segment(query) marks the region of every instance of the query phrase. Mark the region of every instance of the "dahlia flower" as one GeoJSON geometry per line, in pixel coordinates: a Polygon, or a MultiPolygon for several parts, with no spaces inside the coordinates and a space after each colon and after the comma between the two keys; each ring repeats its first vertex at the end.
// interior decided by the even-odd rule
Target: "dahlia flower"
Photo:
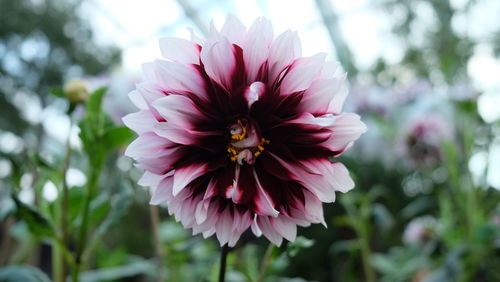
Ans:
{"type": "Polygon", "coordinates": [[[413,219],[407,226],[404,232],[403,237],[403,241],[410,244],[420,244],[433,237],[434,233],[435,233],[438,226],[438,221],[432,216],[427,215],[413,219]]]}
{"type": "Polygon", "coordinates": [[[353,188],[354,184],[346,168],[339,162],[331,162],[329,158],[338,156],[366,130],[358,115],[340,112],[347,92],[344,86],[345,75],[336,75],[337,65],[325,61],[325,53],[301,58],[301,44],[296,32],[287,31],[273,39],[273,31],[270,21],[258,18],[248,30],[236,18],[229,18],[220,31],[212,27],[207,40],[203,41],[195,37],[191,40],[176,38],[164,38],[159,41],[163,58],[143,65],[144,79],[128,96],[140,110],[125,117],[123,122],[138,134],[138,138],[130,144],[126,152],[145,172],[138,184],[154,188],[151,205],[166,203],[169,213],[186,228],[192,228],[193,234],[202,233],[205,238],[215,234],[221,245],[234,246],[242,233],[250,228],[257,237],[262,234],[277,246],[284,238],[292,242],[295,238],[297,226],[307,226],[313,223],[324,223],[322,204],[335,201],[335,191],[345,192],[353,188]]]}
{"type": "Polygon", "coordinates": [[[453,136],[453,131],[450,125],[442,116],[434,114],[428,114],[424,116],[419,116],[409,122],[405,131],[404,134],[402,149],[403,153],[413,165],[433,166],[441,160],[442,154],[441,147],[443,142],[447,140],[451,140],[453,136]]]}

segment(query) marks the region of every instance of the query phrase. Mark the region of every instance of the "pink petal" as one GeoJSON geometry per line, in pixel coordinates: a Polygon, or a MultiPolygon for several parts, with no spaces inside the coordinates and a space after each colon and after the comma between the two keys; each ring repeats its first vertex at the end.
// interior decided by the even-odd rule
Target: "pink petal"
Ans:
{"type": "Polygon", "coordinates": [[[348,171],[346,167],[342,163],[338,162],[333,163],[326,159],[321,160],[317,160],[303,161],[303,163],[308,169],[317,173],[325,177],[327,181],[331,184],[331,186],[335,191],[346,192],[354,188],[354,183],[350,176],[348,171]]]}
{"type": "Polygon", "coordinates": [[[238,211],[235,212],[238,213],[240,218],[239,223],[240,224],[235,225],[238,232],[243,232],[247,230],[253,222],[253,218],[250,211],[246,211],[246,212],[242,214],[238,211]]]}
{"type": "Polygon", "coordinates": [[[329,127],[333,132],[329,140],[325,141],[324,145],[328,147],[331,151],[340,151],[344,150],[354,141],[360,137],[367,129],[364,123],[360,119],[358,115],[351,113],[344,113],[340,115],[335,117],[335,121],[332,126],[329,127]]]}
{"type": "Polygon", "coordinates": [[[354,188],[355,184],[351,177],[350,178],[349,172],[345,166],[342,163],[338,162],[334,162],[336,163],[332,163],[332,182],[336,190],[344,193],[354,188]]]}
{"type": "Polygon", "coordinates": [[[268,54],[270,45],[273,39],[273,30],[271,22],[264,18],[258,18],[252,25],[249,30],[247,37],[245,39],[243,46],[243,56],[247,73],[247,81],[251,82],[255,81],[258,72],[262,64],[266,61],[268,54]]]}
{"type": "Polygon", "coordinates": [[[263,188],[258,178],[258,176],[254,169],[252,167],[252,172],[255,179],[255,181],[257,185],[257,194],[255,197],[255,202],[257,210],[255,212],[260,215],[268,215],[274,217],[278,216],[279,212],[275,209],[270,197],[267,193],[263,188]]]}
{"type": "Polygon", "coordinates": [[[248,104],[249,109],[250,108],[252,104],[260,99],[264,94],[266,90],[266,86],[264,83],[260,82],[253,82],[244,92],[244,97],[248,104]]]}
{"type": "Polygon", "coordinates": [[[270,47],[268,59],[269,67],[269,81],[272,83],[277,80],[281,72],[297,58],[301,56],[301,44],[300,39],[296,33],[288,30],[283,33],[276,38],[272,43],[270,47]]]}
{"type": "Polygon", "coordinates": [[[326,228],[326,223],[324,219],[322,203],[320,199],[319,199],[312,193],[306,190],[303,191],[305,202],[304,211],[304,215],[305,215],[307,219],[314,223],[322,223],[326,228]]]}
{"type": "Polygon", "coordinates": [[[340,65],[339,62],[333,61],[326,61],[324,65],[320,74],[320,78],[325,79],[329,79],[333,78],[338,70],[340,65]]]}
{"type": "Polygon", "coordinates": [[[232,43],[242,46],[246,33],[246,28],[235,16],[231,15],[230,14],[227,18],[225,23],[219,33],[223,35],[232,43]]]}
{"type": "Polygon", "coordinates": [[[201,46],[191,41],[179,38],[165,37],[167,38],[161,38],[159,42],[161,52],[163,57],[173,61],[176,61],[187,64],[199,64],[199,57],[201,46]]]}
{"type": "Polygon", "coordinates": [[[274,244],[279,247],[281,245],[283,237],[274,229],[270,222],[270,221],[269,217],[265,216],[258,216],[257,218],[257,222],[258,226],[262,232],[263,235],[270,241],[274,244]]]}
{"type": "Polygon", "coordinates": [[[218,36],[217,38],[207,41],[203,47],[200,55],[206,71],[210,78],[222,86],[227,90],[231,90],[232,81],[232,77],[236,64],[235,58],[232,45],[226,37],[222,36],[218,36]]]}
{"type": "Polygon", "coordinates": [[[159,86],[152,82],[143,82],[136,85],[137,90],[141,95],[147,105],[149,105],[155,101],[156,100],[161,98],[165,96],[165,95],[159,88],[159,86]]]}
{"type": "Polygon", "coordinates": [[[189,184],[189,183],[203,174],[207,172],[207,164],[199,164],[195,163],[188,166],[176,169],[174,173],[173,193],[174,197],[176,195],[189,184]]]}
{"type": "Polygon", "coordinates": [[[158,135],[178,144],[189,145],[195,144],[196,140],[195,135],[184,128],[174,125],[168,122],[162,122],[156,124],[154,128],[154,132],[158,135]]]}
{"type": "Polygon", "coordinates": [[[240,165],[236,165],[235,168],[235,178],[233,181],[233,185],[231,185],[225,188],[225,195],[224,195],[227,199],[231,199],[234,203],[238,204],[242,200],[243,192],[241,188],[240,188],[238,184],[240,172],[240,165]]]}
{"type": "Polygon", "coordinates": [[[165,175],[161,175],[152,173],[148,171],[145,171],[142,177],[138,180],[138,184],[145,187],[156,187],[165,177],[170,176],[169,174],[165,175]]]}
{"type": "Polygon", "coordinates": [[[295,223],[287,217],[283,215],[274,218],[270,218],[270,222],[274,229],[283,237],[289,241],[294,241],[296,237],[297,231],[297,227],[295,223]]]}
{"type": "Polygon", "coordinates": [[[219,214],[219,220],[218,218],[215,228],[216,226],[216,233],[217,239],[218,239],[221,246],[222,246],[228,242],[230,237],[233,230],[232,222],[232,218],[228,207],[226,207],[226,209],[219,214]]]}
{"type": "MultiPolygon", "coordinates": [[[[205,233],[206,231],[210,231],[206,234],[210,233],[214,234],[215,230],[215,226],[217,219],[218,221],[219,213],[219,205],[217,201],[215,201],[208,205],[207,210],[206,219],[205,219],[201,222],[193,225],[193,233],[196,234],[201,232],[205,233]]],[[[211,201],[202,201],[200,202],[204,202],[203,207],[206,203],[211,201]]],[[[212,234],[208,235],[209,236],[212,234]]]]}
{"type": "Polygon", "coordinates": [[[191,65],[187,65],[177,62],[159,60],[154,61],[155,81],[164,91],[171,92],[184,92],[186,91],[205,99],[207,95],[204,81],[196,67],[191,65]]]}
{"type": "Polygon", "coordinates": [[[288,72],[283,79],[281,84],[280,91],[281,94],[291,94],[291,93],[304,90],[308,88],[314,80],[318,79],[320,73],[324,64],[326,54],[320,53],[310,57],[300,58],[295,60],[291,66],[288,72]]]}
{"type": "MultiPolygon", "coordinates": [[[[342,85],[337,91],[333,97],[333,98],[329,105],[327,112],[337,114],[341,113],[345,100],[348,94],[348,90],[346,86],[342,85]]],[[[343,77],[345,80],[345,75],[343,77]]]]}
{"type": "Polygon", "coordinates": [[[326,177],[321,173],[325,172],[318,169],[315,171],[311,171],[311,169],[316,169],[316,167],[310,165],[306,167],[302,167],[296,164],[287,162],[282,159],[271,153],[270,153],[275,159],[279,161],[281,165],[291,172],[291,177],[317,196],[322,202],[334,202],[335,198],[335,190],[330,182],[328,177],[326,177]]]}
{"type": "Polygon", "coordinates": [[[172,176],[168,177],[167,177],[159,183],[157,187],[153,193],[150,203],[152,205],[158,205],[164,202],[167,202],[171,200],[173,196],[172,193],[173,181],[173,177],[172,176]]]}
{"type": "Polygon", "coordinates": [[[201,224],[202,223],[207,219],[208,213],[208,209],[210,204],[210,200],[202,200],[204,201],[199,201],[196,207],[195,214],[195,219],[197,224],[201,224]]]}
{"type": "Polygon", "coordinates": [[[316,114],[334,113],[336,114],[340,112],[347,93],[341,91],[345,77],[340,78],[322,79],[314,81],[304,93],[304,95],[299,106],[302,111],[308,112],[316,114]],[[338,110],[333,112],[329,110],[338,110]]]}
{"type": "Polygon", "coordinates": [[[160,155],[152,155],[140,157],[136,159],[137,163],[137,167],[141,168],[156,174],[164,174],[173,169],[172,165],[176,162],[182,157],[184,153],[180,150],[175,149],[171,149],[166,151],[160,155]]]}
{"type": "Polygon", "coordinates": [[[160,137],[153,133],[146,133],[142,134],[131,143],[127,148],[125,152],[125,155],[136,159],[145,156],[154,156],[160,154],[165,151],[166,147],[172,145],[172,142],[160,137]]]}
{"type": "Polygon", "coordinates": [[[148,132],[153,132],[156,124],[158,123],[156,119],[149,110],[141,110],[141,111],[129,114],[122,118],[123,123],[129,128],[139,134],[142,134],[148,132]]]}
{"type": "Polygon", "coordinates": [[[254,219],[252,221],[251,225],[251,229],[255,236],[260,237],[262,234],[262,232],[258,225],[257,221],[257,217],[259,216],[255,215],[254,214],[254,219]]]}
{"type": "Polygon", "coordinates": [[[189,28],[188,26],[187,30],[189,31],[190,35],[190,37],[191,41],[192,41],[201,46],[203,44],[203,40],[194,32],[193,28],[189,28]]]}
{"type": "Polygon", "coordinates": [[[129,98],[134,105],[138,108],[142,110],[149,108],[141,93],[137,90],[132,90],[128,95],[129,98]]]}
{"type": "Polygon", "coordinates": [[[194,122],[202,120],[203,117],[201,113],[194,104],[192,100],[186,96],[180,95],[169,95],[155,101],[152,105],[160,114],[163,117],[167,120],[167,122],[178,127],[190,129],[194,129],[195,127],[194,122]]]}

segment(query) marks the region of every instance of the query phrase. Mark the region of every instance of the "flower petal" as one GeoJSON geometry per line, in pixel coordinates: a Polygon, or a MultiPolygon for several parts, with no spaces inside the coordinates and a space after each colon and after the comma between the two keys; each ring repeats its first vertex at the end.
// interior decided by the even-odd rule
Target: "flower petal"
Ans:
{"type": "Polygon", "coordinates": [[[154,133],[149,132],[149,133],[142,134],[131,143],[127,148],[125,152],[125,155],[136,159],[142,156],[149,156],[153,155],[155,156],[160,154],[164,152],[168,146],[173,146],[172,142],[169,141],[164,138],[160,137],[154,133]]]}
{"type": "Polygon", "coordinates": [[[245,38],[246,32],[246,28],[235,16],[231,15],[230,14],[227,18],[225,23],[221,29],[220,34],[224,35],[230,42],[238,45],[241,46],[245,38]]]}
{"type": "Polygon", "coordinates": [[[191,145],[195,144],[197,140],[195,135],[184,128],[179,127],[172,124],[168,122],[162,122],[156,124],[154,128],[154,132],[158,135],[178,144],[191,145]]]}
{"type": "Polygon", "coordinates": [[[202,113],[200,112],[191,99],[186,96],[182,95],[169,95],[155,101],[152,105],[160,114],[163,117],[167,120],[167,122],[178,127],[190,129],[195,129],[195,123],[203,119],[202,113]]]}
{"type": "Polygon", "coordinates": [[[152,205],[158,205],[164,202],[166,202],[170,201],[173,197],[172,191],[173,185],[173,177],[169,176],[160,182],[153,193],[150,203],[152,205]]]}
{"type": "Polygon", "coordinates": [[[304,192],[305,205],[304,206],[304,214],[306,218],[310,221],[314,223],[322,223],[325,227],[327,226],[325,221],[324,218],[323,212],[322,201],[312,193],[306,190],[302,192],[304,192]]]}
{"type": "Polygon", "coordinates": [[[273,30],[271,22],[264,18],[258,18],[251,26],[245,39],[243,46],[243,56],[247,73],[247,81],[251,82],[255,81],[260,68],[267,58],[271,42],[272,44],[273,34],[273,30]]]}
{"type": "Polygon", "coordinates": [[[313,82],[309,88],[305,90],[303,98],[299,106],[300,110],[318,115],[329,113],[339,114],[344,101],[347,95],[347,91],[342,91],[342,87],[346,76],[339,78],[323,79],[319,79],[313,82]]]}
{"type": "Polygon", "coordinates": [[[192,65],[186,65],[181,63],[161,60],[154,61],[155,81],[165,92],[181,92],[179,93],[188,92],[194,94],[201,98],[205,99],[207,95],[204,81],[196,67],[192,65]]]}
{"type": "Polygon", "coordinates": [[[145,187],[155,187],[166,177],[171,175],[172,174],[163,175],[155,174],[148,171],[145,171],[142,177],[138,180],[138,184],[145,187]]]}
{"type": "Polygon", "coordinates": [[[254,82],[249,86],[247,88],[244,92],[244,97],[247,102],[248,106],[248,108],[250,108],[252,104],[260,99],[264,94],[266,90],[266,86],[264,83],[257,81],[258,82],[254,82]]]}
{"type": "Polygon", "coordinates": [[[278,216],[279,212],[275,209],[270,197],[266,191],[264,189],[261,184],[255,171],[256,170],[252,168],[252,173],[256,183],[257,189],[254,201],[255,201],[256,206],[257,210],[255,212],[256,214],[263,215],[268,215],[274,217],[278,216]]]}
{"type": "Polygon", "coordinates": [[[355,184],[351,177],[350,178],[349,172],[345,166],[342,163],[338,162],[334,162],[336,163],[332,163],[332,167],[333,185],[334,185],[336,190],[345,193],[354,188],[355,184]]]}
{"type": "Polygon", "coordinates": [[[270,241],[274,244],[279,247],[281,245],[283,238],[273,227],[270,222],[270,220],[268,216],[258,216],[257,219],[257,223],[260,230],[261,230],[263,235],[270,241]]]}
{"type": "Polygon", "coordinates": [[[151,112],[152,111],[146,110],[143,110],[133,113],[127,115],[122,118],[123,123],[129,128],[136,132],[136,133],[141,134],[148,132],[153,132],[155,126],[158,122],[151,112]]]}
{"type": "Polygon", "coordinates": [[[137,90],[132,90],[128,95],[129,98],[136,107],[142,110],[149,108],[141,93],[137,90]]]}
{"type": "Polygon", "coordinates": [[[166,37],[160,39],[159,43],[162,56],[170,60],[179,62],[187,64],[199,64],[199,57],[201,46],[191,41],[180,38],[166,37]]]}
{"type": "Polygon", "coordinates": [[[281,94],[289,94],[307,89],[315,79],[318,79],[320,73],[323,67],[326,54],[320,53],[311,57],[301,58],[295,60],[281,82],[280,91],[281,94]]]}
{"type": "Polygon", "coordinates": [[[209,77],[227,90],[230,90],[232,85],[232,76],[237,63],[233,51],[233,47],[227,38],[223,36],[217,36],[217,37],[206,42],[202,49],[200,56],[204,66],[204,68],[209,77]]]}
{"type": "Polygon", "coordinates": [[[332,126],[327,127],[333,132],[331,136],[328,140],[324,142],[324,145],[333,151],[342,151],[347,148],[367,130],[366,125],[361,121],[359,116],[355,114],[351,113],[345,113],[335,117],[335,121],[332,126]]]}
{"type": "Polygon", "coordinates": [[[218,239],[221,246],[222,246],[228,242],[232,232],[233,232],[232,217],[229,210],[229,207],[226,207],[226,209],[220,213],[215,228],[216,226],[216,233],[217,239],[218,239]]]}
{"type": "Polygon", "coordinates": [[[174,173],[173,188],[173,195],[176,195],[189,184],[189,183],[203,174],[207,172],[207,164],[194,163],[188,166],[176,169],[174,173]]]}
{"type": "MultiPolygon", "coordinates": [[[[317,168],[310,164],[306,167],[293,163],[287,162],[284,160],[273,154],[271,154],[277,161],[289,171],[291,172],[291,177],[317,196],[322,202],[335,202],[335,189],[329,181],[330,179],[322,174],[326,171],[320,170],[324,167],[317,168]],[[311,171],[311,168],[316,168],[316,171],[311,171]]],[[[321,160],[314,160],[314,162],[319,161],[321,160]]]]}
{"type": "Polygon", "coordinates": [[[269,218],[270,222],[272,226],[281,236],[285,238],[289,241],[294,241],[296,237],[297,231],[297,227],[295,223],[286,216],[285,215],[281,215],[273,218],[269,218]]]}
{"type": "Polygon", "coordinates": [[[272,43],[270,47],[268,59],[269,69],[269,77],[268,81],[274,83],[285,68],[291,64],[297,58],[301,56],[301,43],[297,33],[289,30],[283,33],[276,38],[272,43]]]}

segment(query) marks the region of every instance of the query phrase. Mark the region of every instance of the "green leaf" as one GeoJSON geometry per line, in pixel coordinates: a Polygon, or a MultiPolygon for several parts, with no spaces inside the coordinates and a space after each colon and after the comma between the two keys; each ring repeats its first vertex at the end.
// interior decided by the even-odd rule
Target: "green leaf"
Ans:
{"type": "Polygon", "coordinates": [[[111,207],[109,207],[110,212],[109,212],[104,220],[96,229],[92,236],[90,241],[89,246],[94,246],[103,235],[108,231],[110,227],[118,221],[127,211],[131,203],[132,197],[132,190],[129,186],[124,186],[121,191],[117,196],[111,203],[111,207]]]}
{"type": "Polygon", "coordinates": [[[331,254],[335,256],[343,252],[350,252],[355,250],[359,250],[361,246],[361,242],[360,239],[352,239],[350,240],[343,240],[335,242],[331,245],[330,250],[329,250],[331,254]]]}
{"type": "Polygon", "coordinates": [[[374,203],[372,206],[372,212],[374,217],[375,223],[383,232],[387,232],[390,231],[395,224],[395,220],[390,212],[387,208],[387,207],[380,203],[374,203]]]}
{"type": "Polygon", "coordinates": [[[100,113],[101,109],[102,102],[105,92],[106,94],[107,88],[103,87],[98,89],[91,94],[90,95],[88,100],[86,104],[87,112],[89,116],[97,115],[100,113]]]}
{"type": "Polygon", "coordinates": [[[38,210],[21,202],[17,197],[13,195],[13,199],[17,207],[15,214],[18,218],[24,221],[28,226],[30,232],[39,237],[45,237],[54,238],[56,237],[56,233],[52,225],[48,219],[38,210]]]}
{"type": "Polygon", "coordinates": [[[126,145],[130,143],[135,136],[135,135],[129,128],[122,126],[118,127],[114,127],[108,130],[104,133],[103,138],[104,146],[108,148],[109,149],[114,148],[118,148],[126,145]]]}
{"type": "Polygon", "coordinates": [[[49,93],[57,97],[63,98],[65,97],[64,90],[62,88],[56,87],[57,88],[53,88],[49,90],[49,93]]]}
{"type": "Polygon", "coordinates": [[[127,277],[131,277],[136,276],[141,274],[152,273],[156,270],[156,264],[154,260],[139,259],[134,262],[118,267],[111,268],[107,268],[83,272],[80,277],[82,282],[107,281],[119,280],[122,281],[127,277]]]}
{"type": "Polygon", "coordinates": [[[83,207],[85,196],[85,190],[83,187],[79,186],[73,186],[69,191],[69,200],[68,211],[70,221],[74,229],[78,227],[80,223],[81,222],[76,219],[78,219],[80,214],[83,207]]]}
{"type": "Polygon", "coordinates": [[[49,277],[43,272],[39,269],[32,266],[26,265],[11,265],[1,268],[0,269],[0,281],[5,282],[17,282],[21,281],[26,282],[50,282],[49,277]]]}
{"type": "Polygon", "coordinates": [[[298,236],[295,241],[289,243],[287,249],[287,254],[291,257],[293,257],[298,254],[299,251],[304,248],[308,248],[314,245],[314,240],[312,240],[302,236],[298,236]]]}

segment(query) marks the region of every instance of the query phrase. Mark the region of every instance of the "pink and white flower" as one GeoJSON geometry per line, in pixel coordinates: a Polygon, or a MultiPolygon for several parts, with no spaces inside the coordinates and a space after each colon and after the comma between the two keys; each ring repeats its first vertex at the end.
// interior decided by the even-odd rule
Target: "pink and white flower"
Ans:
{"type": "Polygon", "coordinates": [[[412,244],[421,244],[432,238],[435,234],[437,230],[438,225],[438,221],[432,216],[427,215],[413,219],[407,226],[405,230],[402,238],[405,243],[412,244]]]}
{"type": "Polygon", "coordinates": [[[297,226],[307,226],[313,223],[324,223],[322,203],[335,201],[335,191],[346,192],[355,186],[345,166],[338,162],[331,162],[329,158],[338,156],[354,142],[366,129],[358,115],[340,112],[348,91],[343,85],[346,75],[335,75],[337,65],[325,61],[325,53],[301,58],[301,44],[296,32],[287,31],[274,38],[271,23],[263,18],[258,18],[248,30],[235,18],[230,17],[219,32],[212,26],[208,40],[171,38],[160,39],[160,46],[164,59],[142,65],[145,78],[128,96],[140,110],[125,117],[123,122],[140,136],[128,146],[127,152],[145,172],[138,184],[155,188],[150,204],[166,204],[170,213],[187,228],[192,228],[194,234],[202,233],[205,238],[215,233],[221,245],[234,246],[242,233],[250,228],[257,237],[262,234],[275,244],[279,246],[284,238],[292,242],[295,238],[297,226]]]}
{"type": "Polygon", "coordinates": [[[448,140],[452,140],[453,135],[453,131],[450,123],[445,120],[442,116],[434,114],[428,114],[424,116],[419,116],[410,121],[406,128],[402,142],[401,150],[404,156],[410,161],[412,165],[421,166],[432,166],[437,164],[441,160],[442,154],[442,143],[448,140]]]}

